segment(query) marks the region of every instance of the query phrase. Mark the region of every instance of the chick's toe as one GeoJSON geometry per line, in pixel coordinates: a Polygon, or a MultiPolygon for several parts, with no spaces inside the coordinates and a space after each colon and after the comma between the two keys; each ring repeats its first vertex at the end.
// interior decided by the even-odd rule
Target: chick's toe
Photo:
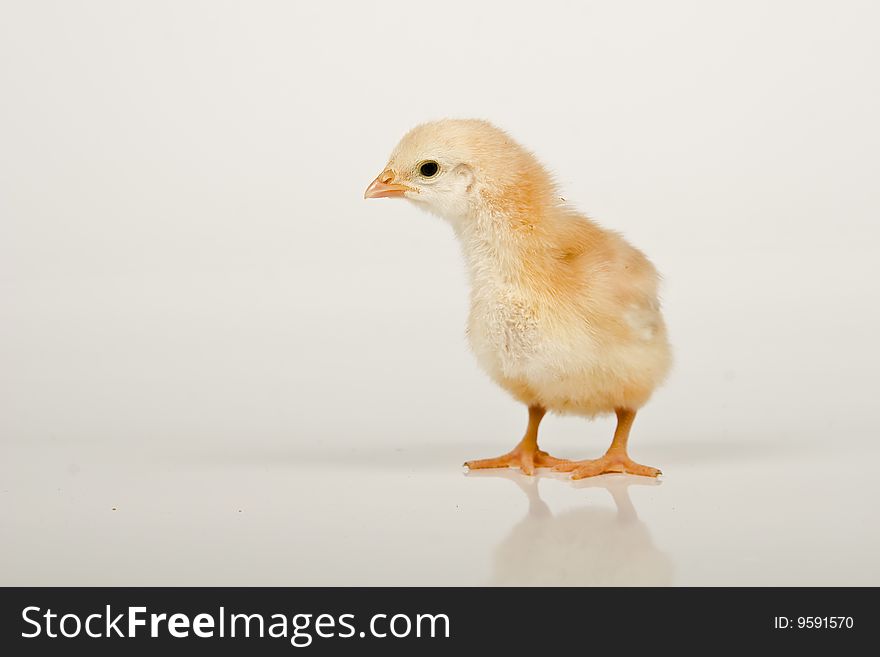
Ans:
{"type": "Polygon", "coordinates": [[[561,472],[571,472],[571,479],[581,479],[607,473],[623,473],[651,477],[657,477],[662,474],[661,470],[634,462],[625,454],[617,454],[609,453],[597,459],[564,462],[555,466],[554,470],[561,472]]]}
{"type": "Polygon", "coordinates": [[[564,459],[558,459],[541,450],[534,450],[522,449],[518,447],[510,452],[499,457],[467,461],[464,465],[471,470],[508,467],[519,468],[524,474],[533,475],[536,468],[553,468],[572,463],[564,459]]]}

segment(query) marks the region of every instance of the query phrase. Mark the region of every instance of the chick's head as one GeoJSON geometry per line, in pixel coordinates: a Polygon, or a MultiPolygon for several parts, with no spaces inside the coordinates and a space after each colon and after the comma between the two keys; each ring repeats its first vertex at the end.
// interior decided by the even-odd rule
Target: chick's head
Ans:
{"type": "Polygon", "coordinates": [[[365,198],[402,197],[456,224],[464,221],[477,210],[506,203],[515,203],[522,198],[524,190],[533,195],[535,190],[552,189],[552,182],[533,156],[501,130],[486,121],[447,119],[419,125],[403,137],[392,153],[387,165],[365,191],[365,198]]]}

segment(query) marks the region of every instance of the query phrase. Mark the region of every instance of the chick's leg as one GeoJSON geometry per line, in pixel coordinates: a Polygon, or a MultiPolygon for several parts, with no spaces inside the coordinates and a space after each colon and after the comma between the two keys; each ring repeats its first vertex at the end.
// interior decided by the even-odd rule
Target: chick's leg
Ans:
{"type": "Polygon", "coordinates": [[[627,443],[631,427],[637,412],[627,409],[616,409],[618,422],[612,443],[605,455],[598,459],[566,462],[557,465],[553,468],[558,471],[572,472],[572,479],[581,479],[605,473],[624,473],[652,477],[656,477],[662,473],[659,469],[639,464],[631,460],[627,453],[627,443]]]}
{"type": "Polygon", "coordinates": [[[464,465],[472,470],[490,468],[519,467],[526,475],[533,475],[536,467],[555,467],[569,462],[551,456],[546,452],[538,449],[537,441],[538,427],[547,410],[539,406],[530,406],[528,426],[525,435],[513,450],[506,454],[495,458],[467,461],[464,465]]]}

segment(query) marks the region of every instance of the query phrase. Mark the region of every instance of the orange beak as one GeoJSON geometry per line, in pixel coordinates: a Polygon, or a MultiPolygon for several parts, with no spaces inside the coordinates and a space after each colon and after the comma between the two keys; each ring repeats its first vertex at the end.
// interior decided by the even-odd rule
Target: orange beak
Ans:
{"type": "Polygon", "coordinates": [[[403,197],[405,192],[411,190],[408,186],[394,182],[395,178],[394,172],[388,169],[380,174],[368,187],[365,191],[364,196],[365,199],[374,198],[399,197],[403,197]]]}

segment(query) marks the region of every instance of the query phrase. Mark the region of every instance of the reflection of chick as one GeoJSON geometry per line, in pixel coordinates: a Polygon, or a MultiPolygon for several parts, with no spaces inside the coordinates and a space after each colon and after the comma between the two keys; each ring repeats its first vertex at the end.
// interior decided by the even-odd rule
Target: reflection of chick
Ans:
{"type": "Polygon", "coordinates": [[[503,477],[513,479],[529,498],[529,512],[512,530],[496,550],[491,584],[505,586],[671,586],[673,579],[673,565],[671,559],[655,547],[646,526],[638,518],[626,489],[635,480],[620,477],[596,479],[597,487],[607,487],[617,506],[616,512],[603,508],[583,507],[554,516],[538,493],[539,480],[524,480],[515,472],[503,477]]]}
{"type": "Polygon", "coordinates": [[[468,462],[470,470],[514,466],[531,475],[536,467],[555,467],[578,479],[612,471],[657,477],[660,470],[633,462],[626,453],[627,438],[637,410],[647,401],[670,367],[670,354],[657,296],[657,272],[645,256],[614,232],[607,231],[561,203],[553,181],[537,160],[504,132],[481,120],[447,120],[421,125],[403,137],[384,170],[366,190],[365,198],[402,196],[450,221],[463,247],[472,285],[469,339],[478,361],[497,383],[530,408],[526,435],[513,451],[500,457],[468,462]],[[558,460],[537,448],[538,425],[547,410],[589,416],[615,412],[619,421],[610,449],[599,459],[575,462],[558,460]]]}

